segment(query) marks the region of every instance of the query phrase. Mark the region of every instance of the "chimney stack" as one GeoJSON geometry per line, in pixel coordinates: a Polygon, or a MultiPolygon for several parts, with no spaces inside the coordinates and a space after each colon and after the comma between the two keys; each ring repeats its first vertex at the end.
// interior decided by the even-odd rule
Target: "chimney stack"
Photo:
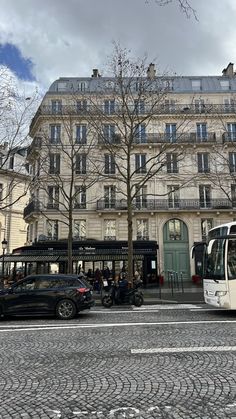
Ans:
{"type": "Polygon", "coordinates": [[[235,75],[234,72],[234,64],[230,62],[226,68],[224,70],[223,68],[222,75],[224,76],[233,77],[235,75]]]}
{"type": "Polygon", "coordinates": [[[148,79],[153,80],[156,76],[155,64],[151,63],[150,63],[148,68],[147,71],[147,77],[148,79]]]}
{"type": "Polygon", "coordinates": [[[91,77],[96,78],[100,77],[100,75],[98,69],[93,69],[93,73],[91,77]]]}

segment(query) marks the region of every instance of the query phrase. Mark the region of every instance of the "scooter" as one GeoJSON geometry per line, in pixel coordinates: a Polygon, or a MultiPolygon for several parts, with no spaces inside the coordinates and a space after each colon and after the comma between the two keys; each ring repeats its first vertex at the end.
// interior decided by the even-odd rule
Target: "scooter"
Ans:
{"type": "Polygon", "coordinates": [[[141,307],[144,302],[143,295],[140,289],[138,289],[142,286],[143,282],[142,280],[136,280],[132,289],[129,289],[122,293],[122,289],[113,282],[109,288],[106,287],[106,292],[101,301],[103,306],[106,308],[110,308],[113,304],[119,305],[122,304],[127,304],[134,305],[137,307],[141,307]]]}

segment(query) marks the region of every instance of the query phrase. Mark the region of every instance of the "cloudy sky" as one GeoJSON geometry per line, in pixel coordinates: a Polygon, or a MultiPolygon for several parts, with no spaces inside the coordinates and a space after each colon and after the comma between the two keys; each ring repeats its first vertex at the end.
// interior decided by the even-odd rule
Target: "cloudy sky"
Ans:
{"type": "Polygon", "coordinates": [[[0,64],[8,65],[17,75],[19,79],[38,83],[44,91],[57,78],[63,76],[90,76],[93,68],[98,68],[105,75],[107,59],[113,48],[112,41],[120,42],[122,46],[132,49],[133,54],[140,56],[147,54],[150,61],[155,61],[161,70],[173,72],[179,75],[221,75],[222,70],[231,61],[236,63],[236,0],[188,0],[197,12],[198,22],[193,16],[188,20],[184,14],[180,12],[177,0],[164,7],[160,7],[152,0],[39,0],[0,0],[0,64]]]}

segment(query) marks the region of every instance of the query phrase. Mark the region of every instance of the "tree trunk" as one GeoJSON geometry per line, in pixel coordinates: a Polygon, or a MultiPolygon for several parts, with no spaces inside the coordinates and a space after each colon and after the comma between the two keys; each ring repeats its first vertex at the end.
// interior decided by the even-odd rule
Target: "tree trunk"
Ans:
{"type": "Polygon", "coordinates": [[[128,233],[128,280],[133,286],[133,221],[132,216],[133,218],[132,211],[133,211],[132,206],[131,194],[129,186],[127,185],[127,212],[128,233]]]}
{"type": "Polygon", "coordinates": [[[69,223],[68,240],[68,257],[67,272],[68,274],[72,274],[73,272],[73,264],[72,255],[73,237],[72,225],[73,221],[72,214],[72,208],[70,204],[69,211],[69,217],[68,219],[69,223]]]}

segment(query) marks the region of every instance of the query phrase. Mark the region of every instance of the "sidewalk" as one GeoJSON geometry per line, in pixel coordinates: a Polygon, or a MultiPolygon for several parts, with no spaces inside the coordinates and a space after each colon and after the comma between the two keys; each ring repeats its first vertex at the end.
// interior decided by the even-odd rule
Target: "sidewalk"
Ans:
{"type": "MultiPolygon", "coordinates": [[[[185,287],[182,293],[182,289],[173,289],[173,294],[171,288],[162,287],[160,291],[159,288],[143,288],[142,290],[144,298],[144,304],[148,305],[159,304],[180,304],[178,303],[187,304],[199,304],[204,303],[203,290],[202,286],[191,285],[187,287],[185,287]]],[[[101,305],[101,294],[94,292],[93,296],[96,302],[96,306],[101,305]]]]}

